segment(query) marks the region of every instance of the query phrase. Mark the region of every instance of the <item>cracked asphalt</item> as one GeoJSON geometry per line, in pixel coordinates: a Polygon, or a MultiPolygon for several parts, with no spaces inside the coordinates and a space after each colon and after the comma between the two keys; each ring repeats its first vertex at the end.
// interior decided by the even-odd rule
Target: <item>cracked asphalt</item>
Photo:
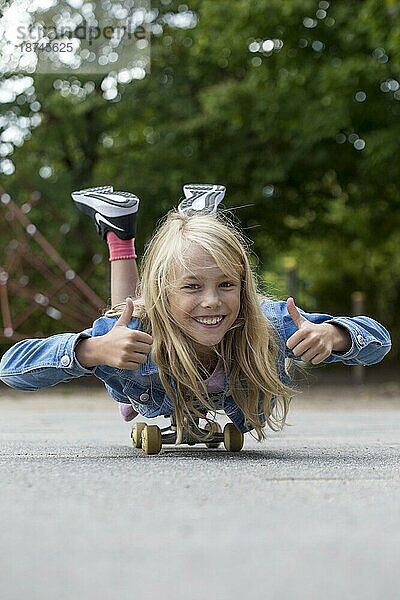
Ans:
{"type": "MultiPolygon", "coordinates": [[[[1,533],[0,600],[124,600],[129,598],[220,599],[251,597],[318,600],[397,600],[400,551],[400,385],[390,383],[382,385],[312,387],[294,400],[289,417],[290,426],[259,444],[247,434],[244,449],[238,454],[196,446],[166,447],[159,456],[148,456],[130,446],[130,426],[119,418],[117,406],[100,388],[57,388],[33,394],[22,394],[0,387],[0,416],[0,529],[1,533]]],[[[165,418],[152,421],[166,425],[165,418]]]]}

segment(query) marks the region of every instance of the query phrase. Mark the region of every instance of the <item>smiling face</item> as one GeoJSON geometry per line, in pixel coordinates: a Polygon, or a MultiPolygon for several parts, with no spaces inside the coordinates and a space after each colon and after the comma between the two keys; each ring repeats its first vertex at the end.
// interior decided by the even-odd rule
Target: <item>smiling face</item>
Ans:
{"type": "Polygon", "coordinates": [[[199,356],[208,354],[210,349],[221,341],[226,333],[236,321],[240,310],[241,283],[239,278],[227,277],[220,269],[212,257],[199,245],[192,242],[185,254],[185,266],[181,265],[176,266],[174,274],[174,284],[168,296],[171,313],[176,323],[184,333],[193,339],[199,356]]]}

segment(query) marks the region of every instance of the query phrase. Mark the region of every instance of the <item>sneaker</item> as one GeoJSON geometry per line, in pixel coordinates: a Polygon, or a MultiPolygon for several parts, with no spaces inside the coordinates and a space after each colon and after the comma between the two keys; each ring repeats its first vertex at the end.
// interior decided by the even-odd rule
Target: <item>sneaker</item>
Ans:
{"type": "Polygon", "coordinates": [[[190,216],[197,214],[215,214],[219,204],[225,196],[226,189],[223,185],[203,184],[188,184],[183,186],[184,198],[179,204],[178,209],[180,213],[190,216]]]}
{"type": "Polygon", "coordinates": [[[139,204],[139,198],[132,193],[119,191],[114,191],[112,186],[100,186],[72,192],[71,196],[78,209],[84,213],[92,217],[96,224],[97,230],[100,236],[105,240],[107,231],[112,231],[121,239],[125,240],[134,238],[136,233],[136,215],[139,204]]]}

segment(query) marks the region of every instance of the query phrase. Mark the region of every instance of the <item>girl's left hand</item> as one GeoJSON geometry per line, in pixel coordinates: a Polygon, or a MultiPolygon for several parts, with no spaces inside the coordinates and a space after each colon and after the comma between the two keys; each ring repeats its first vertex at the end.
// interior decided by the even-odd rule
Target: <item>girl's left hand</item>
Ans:
{"type": "Polygon", "coordinates": [[[298,330],[287,340],[286,344],[296,357],[301,357],[302,360],[316,364],[321,363],[335,351],[340,352],[347,352],[351,347],[351,339],[349,334],[345,328],[331,323],[326,323],[316,324],[309,321],[299,313],[293,298],[288,298],[287,303],[288,311],[298,330]]]}

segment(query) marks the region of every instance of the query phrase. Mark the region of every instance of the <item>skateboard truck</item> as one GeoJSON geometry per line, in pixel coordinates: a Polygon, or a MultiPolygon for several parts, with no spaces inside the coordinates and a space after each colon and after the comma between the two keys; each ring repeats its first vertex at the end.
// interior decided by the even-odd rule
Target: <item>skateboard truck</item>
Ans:
{"type": "MultiPolygon", "coordinates": [[[[224,428],[223,433],[219,424],[215,422],[213,426],[217,430],[205,440],[198,439],[200,437],[206,437],[210,432],[211,425],[207,423],[204,429],[199,426],[199,419],[189,423],[186,418],[184,425],[182,439],[182,444],[187,444],[191,446],[204,443],[209,448],[218,448],[222,442],[227,451],[237,452],[242,449],[244,442],[244,435],[237,429],[233,423],[227,423],[224,428]]],[[[177,434],[175,415],[170,415],[171,423],[168,427],[161,428],[156,425],[149,425],[143,422],[138,422],[134,424],[131,434],[132,441],[134,448],[142,448],[146,454],[159,454],[163,445],[172,444],[176,444],[177,434]]]]}

